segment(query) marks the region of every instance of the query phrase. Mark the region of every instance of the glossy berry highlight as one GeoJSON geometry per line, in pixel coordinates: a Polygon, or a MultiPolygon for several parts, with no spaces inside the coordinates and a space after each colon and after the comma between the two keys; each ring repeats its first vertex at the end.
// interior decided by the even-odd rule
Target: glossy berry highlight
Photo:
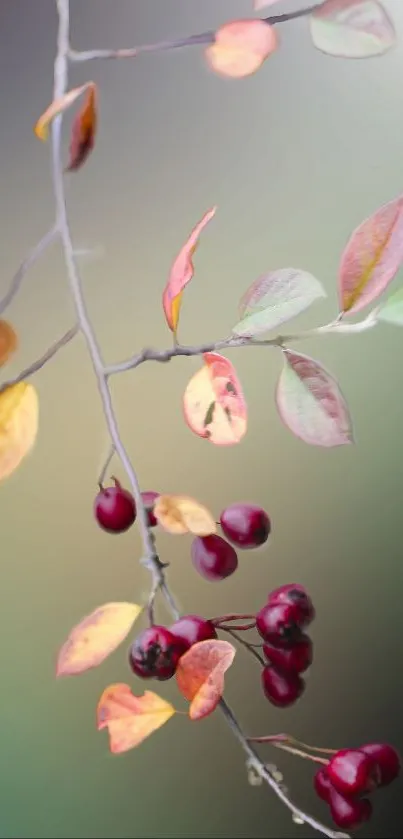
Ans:
{"type": "Polygon", "coordinates": [[[285,708],[295,703],[302,694],[305,688],[305,683],[297,673],[293,672],[282,672],[272,665],[268,665],[263,669],[261,677],[263,691],[267,699],[274,705],[278,707],[285,708]]]}
{"type": "Polygon", "coordinates": [[[187,615],[182,617],[173,624],[169,628],[174,637],[180,639],[186,647],[187,650],[196,643],[203,641],[217,638],[217,633],[213,624],[209,621],[197,615],[187,615]]]}
{"type": "Polygon", "coordinates": [[[266,642],[263,646],[263,652],[266,659],[280,670],[288,672],[303,673],[311,666],[313,659],[313,645],[311,639],[306,635],[300,634],[290,647],[280,647],[274,644],[266,642]]]}
{"type": "Polygon", "coordinates": [[[234,503],[223,510],[220,517],[220,524],[223,532],[227,539],[240,548],[244,549],[257,548],[266,542],[271,530],[271,525],[270,520],[266,512],[260,507],[256,505],[244,503],[234,503]]]}
{"type": "Polygon", "coordinates": [[[113,477],[114,486],[106,487],[100,486],[100,490],[95,499],[94,504],[94,515],[100,527],[105,531],[111,533],[121,533],[127,531],[133,524],[136,518],[136,508],[135,501],[131,493],[122,487],[119,481],[113,477]]]}
{"type": "Polygon", "coordinates": [[[376,762],[372,757],[361,750],[355,749],[344,749],[337,752],[330,760],[327,769],[328,776],[332,784],[340,794],[350,796],[359,796],[372,790],[379,784],[380,776],[380,772],[376,762]]]}
{"type": "Polygon", "coordinates": [[[174,674],[181,655],[186,651],[187,647],[183,640],[174,636],[165,626],[154,625],[143,631],[134,641],[129,652],[129,661],[132,671],[141,678],[155,678],[161,681],[170,679],[174,674]]]}
{"type": "Polygon", "coordinates": [[[268,596],[268,604],[277,604],[281,603],[294,606],[295,612],[295,617],[296,621],[301,627],[305,627],[313,621],[315,616],[315,610],[311,599],[303,586],[295,583],[291,583],[282,586],[272,591],[268,596]]]}
{"type": "Polygon", "coordinates": [[[234,573],[238,566],[238,558],[234,549],[227,541],[217,534],[213,534],[205,537],[195,537],[192,543],[191,550],[192,561],[197,571],[206,579],[212,581],[217,581],[225,579],[234,573]]]}
{"type": "Polygon", "coordinates": [[[384,743],[371,743],[360,747],[360,750],[376,761],[379,771],[379,786],[385,786],[390,784],[397,778],[400,773],[401,766],[401,762],[399,754],[391,745],[384,743]]]}
{"type": "Polygon", "coordinates": [[[330,792],[328,801],[330,808],[331,817],[336,825],[341,828],[351,830],[357,829],[360,825],[369,820],[372,814],[372,807],[371,803],[368,799],[350,798],[343,795],[333,788],[330,792]]]}
{"type": "Polygon", "coordinates": [[[280,646],[290,646],[297,641],[300,635],[300,629],[296,620],[296,616],[294,606],[285,603],[266,604],[256,615],[256,628],[264,641],[280,646]]]}

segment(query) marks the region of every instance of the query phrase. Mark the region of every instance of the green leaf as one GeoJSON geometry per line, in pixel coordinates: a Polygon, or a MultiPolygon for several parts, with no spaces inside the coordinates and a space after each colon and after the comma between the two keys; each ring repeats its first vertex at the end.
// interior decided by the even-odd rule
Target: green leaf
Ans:
{"type": "Polygon", "coordinates": [[[403,326],[403,289],[400,289],[388,298],[379,310],[377,316],[378,320],[384,321],[396,325],[403,326]]]}

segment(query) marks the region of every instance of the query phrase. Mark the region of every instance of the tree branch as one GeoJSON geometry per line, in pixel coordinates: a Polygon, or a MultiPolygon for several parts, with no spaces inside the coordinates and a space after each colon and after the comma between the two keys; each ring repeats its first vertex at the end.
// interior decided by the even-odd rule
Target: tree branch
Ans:
{"type": "Polygon", "coordinates": [[[27,272],[30,268],[39,258],[49,245],[56,239],[58,232],[56,228],[51,228],[44,236],[23,261],[11,281],[9,289],[0,301],[0,316],[10,304],[18,292],[27,272]]]}
{"type": "Polygon", "coordinates": [[[22,371],[13,379],[5,382],[0,385],[0,393],[9,387],[27,379],[42,368],[48,361],[52,359],[57,352],[74,338],[78,333],[78,327],[76,326],[69,330],[59,339],[38,359],[22,371]]]}

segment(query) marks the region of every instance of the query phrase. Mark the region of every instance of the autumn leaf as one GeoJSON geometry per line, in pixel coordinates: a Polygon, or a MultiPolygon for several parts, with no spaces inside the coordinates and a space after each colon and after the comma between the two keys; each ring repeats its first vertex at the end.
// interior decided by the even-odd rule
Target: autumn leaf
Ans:
{"type": "Polygon", "coordinates": [[[7,478],[17,469],[21,462],[33,447],[37,437],[39,416],[39,404],[36,390],[30,383],[20,382],[4,389],[0,394],[0,480],[7,478]]]}
{"type": "Polygon", "coordinates": [[[96,88],[95,83],[91,81],[71,90],[58,99],[53,101],[41,116],[34,127],[34,131],[39,140],[45,141],[48,137],[49,125],[55,117],[64,112],[73,105],[76,100],[89,88],[96,88]]]}
{"type": "Polygon", "coordinates": [[[254,74],[262,65],[269,55],[275,51],[278,45],[278,40],[275,28],[264,21],[259,19],[240,19],[225,24],[216,31],[214,42],[205,49],[205,56],[208,64],[213,71],[222,76],[233,78],[241,78],[254,74]]]}
{"type": "Polygon", "coordinates": [[[62,647],[58,655],[56,671],[56,676],[77,675],[101,664],[120,644],[126,637],[134,622],[143,610],[141,606],[126,602],[111,602],[99,607],[73,628],[66,642],[62,647]]]}
{"type": "Polygon", "coordinates": [[[198,536],[205,536],[210,535],[216,532],[216,524],[214,518],[208,510],[196,500],[187,496],[179,495],[160,495],[155,502],[154,506],[153,513],[159,524],[168,532],[174,534],[178,534],[191,533],[198,536]]]}
{"type": "Polygon", "coordinates": [[[380,208],[354,231],[343,253],[339,270],[339,303],[341,312],[353,314],[358,312],[381,295],[388,285],[393,280],[403,261],[403,195],[380,208]]]}
{"type": "Polygon", "coordinates": [[[183,291],[192,278],[194,273],[194,266],[192,260],[194,254],[197,247],[200,234],[214,216],[217,208],[213,206],[203,217],[193,229],[188,239],[180,251],[173,264],[163,294],[162,302],[167,324],[176,337],[183,291]]]}
{"type": "Polygon", "coordinates": [[[108,729],[110,751],[115,754],[123,753],[139,745],[149,736],[169,720],[176,712],[174,707],[156,694],[146,690],[142,696],[135,696],[128,685],[120,683],[111,685],[103,692],[97,707],[97,730],[108,729]]]}
{"type": "Polygon", "coordinates": [[[215,353],[204,353],[203,357],[204,365],[190,380],[184,392],[183,401],[184,416],[187,424],[192,431],[199,436],[207,439],[215,445],[232,445],[240,442],[246,432],[247,426],[247,408],[241,386],[234,368],[230,361],[222,355],[215,353]]]}
{"type": "Polygon", "coordinates": [[[312,274],[302,270],[291,268],[284,268],[273,271],[266,275],[258,278],[249,288],[242,298],[240,305],[240,312],[241,320],[232,330],[233,335],[255,337],[275,328],[294,317],[302,312],[318,299],[326,296],[323,286],[312,274]]]}
{"type": "Polygon", "coordinates": [[[88,157],[94,146],[97,127],[97,90],[95,84],[88,87],[85,100],[81,108],[77,114],[73,122],[70,145],[70,157],[66,172],[76,171],[81,167],[88,157]]]}
{"type": "Polygon", "coordinates": [[[14,353],[18,347],[18,340],[17,335],[12,325],[7,320],[0,319],[0,366],[4,365],[14,353]]]}
{"type": "Polygon", "coordinates": [[[310,357],[284,349],[284,366],[278,382],[276,397],[277,408],[283,422],[294,435],[308,444],[325,447],[333,447],[353,443],[351,421],[347,405],[336,381],[320,364],[310,357]]]}
{"type": "Polygon", "coordinates": [[[186,699],[190,701],[189,716],[191,720],[198,720],[211,714],[217,706],[224,692],[224,674],[232,664],[236,653],[235,647],[227,641],[212,639],[196,643],[180,658],[176,672],[176,678],[179,690],[186,699]]]}
{"type": "Polygon", "coordinates": [[[379,55],[385,53],[396,41],[396,33],[392,22],[383,6],[375,0],[327,0],[315,8],[309,18],[311,37],[316,48],[331,56],[347,58],[365,58],[379,55]]]}

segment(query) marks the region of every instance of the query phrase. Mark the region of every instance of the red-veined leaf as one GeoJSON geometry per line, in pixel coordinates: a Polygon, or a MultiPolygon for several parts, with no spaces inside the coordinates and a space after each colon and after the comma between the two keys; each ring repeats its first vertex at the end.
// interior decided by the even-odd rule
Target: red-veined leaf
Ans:
{"type": "Polygon", "coordinates": [[[323,286],[314,276],[305,271],[292,268],[279,269],[259,278],[251,285],[242,298],[239,309],[241,320],[232,330],[234,335],[252,337],[262,334],[275,328],[304,311],[316,300],[326,296],[323,286]]]}
{"type": "Polygon", "coordinates": [[[383,6],[375,0],[326,0],[312,12],[309,19],[311,35],[316,48],[325,53],[336,57],[353,58],[365,58],[385,53],[396,42],[396,33],[392,22],[383,6]]]}
{"type": "Polygon", "coordinates": [[[72,128],[70,146],[70,159],[65,171],[76,171],[81,167],[88,157],[94,146],[98,120],[97,113],[97,90],[95,85],[90,85],[87,90],[87,94],[84,102],[74,120],[72,128]]]}
{"type": "Polygon", "coordinates": [[[353,233],[343,253],[339,271],[339,301],[341,312],[353,314],[358,312],[381,295],[387,286],[394,278],[403,261],[403,195],[379,208],[374,214],[363,222],[353,233]]]}
{"type": "Polygon", "coordinates": [[[45,141],[47,139],[49,126],[52,120],[57,116],[65,111],[90,87],[95,87],[94,82],[90,81],[81,86],[71,90],[58,99],[53,101],[39,119],[34,127],[34,131],[38,139],[45,141]]]}
{"type": "Polygon", "coordinates": [[[230,361],[222,355],[215,353],[205,353],[203,357],[204,365],[190,380],[184,392],[183,401],[184,414],[186,422],[191,430],[199,436],[207,439],[215,445],[232,445],[240,442],[247,429],[247,408],[241,386],[234,368],[230,361]]]}
{"type": "Polygon", "coordinates": [[[222,76],[233,78],[242,78],[254,74],[262,65],[269,55],[275,51],[278,45],[278,38],[275,28],[264,21],[259,19],[240,19],[225,24],[216,31],[214,42],[205,49],[205,56],[208,64],[213,71],[222,76]]]}
{"type": "Polygon", "coordinates": [[[180,691],[185,698],[190,701],[189,716],[192,720],[202,719],[212,713],[215,709],[224,692],[224,675],[233,662],[236,652],[235,646],[225,641],[212,639],[195,643],[179,660],[176,672],[177,683],[180,691]]]}
{"type": "Polygon", "coordinates": [[[159,523],[168,533],[177,534],[191,533],[198,536],[205,536],[210,535],[216,532],[216,525],[215,520],[211,513],[202,505],[194,499],[187,496],[179,495],[160,495],[154,503],[153,514],[159,523]]]}
{"type": "Polygon", "coordinates": [[[351,421],[347,405],[336,381],[318,362],[307,356],[287,350],[283,350],[284,366],[279,378],[276,395],[277,408],[283,422],[294,435],[308,444],[325,447],[335,447],[353,442],[351,421]]]}
{"type": "Polygon", "coordinates": [[[155,693],[146,690],[142,696],[135,696],[128,685],[120,683],[111,685],[103,692],[97,707],[97,730],[108,729],[110,751],[115,754],[127,751],[139,745],[145,739],[169,720],[176,712],[174,707],[155,693]]]}
{"type": "Polygon", "coordinates": [[[215,207],[207,211],[203,217],[193,229],[185,244],[180,251],[172,266],[167,283],[164,290],[162,299],[164,311],[167,323],[172,332],[176,335],[178,324],[183,291],[192,278],[194,273],[194,266],[192,260],[194,254],[197,247],[200,234],[209,222],[214,216],[217,208],[215,207]]]}
{"type": "Polygon", "coordinates": [[[60,650],[57,661],[56,676],[77,675],[102,663],[119,645],[126,637],[134,622],[141,612],[143,607],[135,604],[124,602],[111,602],[99,607],[72,629],[67,640],[60,650]]]}

